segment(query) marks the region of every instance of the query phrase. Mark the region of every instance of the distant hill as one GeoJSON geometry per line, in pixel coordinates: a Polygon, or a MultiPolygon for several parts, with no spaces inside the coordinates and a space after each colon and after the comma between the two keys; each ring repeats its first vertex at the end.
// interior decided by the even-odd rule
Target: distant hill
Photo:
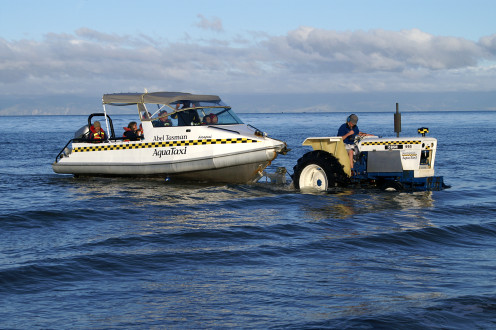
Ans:
{"type": "MultiPolygon", "coordinates": [[[[275,113],[290,112],[354,112],[395,111],[395,102],[400,103],[400,111],[496,111],[496,92],[456,92],[434,93],[392,93],[347,93],[325,94],[254,94],[250,95],[230,94],[220,94],[218,95],[238,113],[258,113],[271,112],[275,113]]],[[[28,96],[0,96],[0,116],[27,115],[71,115],[86,114],[102,111],[101,95],[82,96],[78,95],[45,95],[41,96],[32,95],[28,96]]]]}

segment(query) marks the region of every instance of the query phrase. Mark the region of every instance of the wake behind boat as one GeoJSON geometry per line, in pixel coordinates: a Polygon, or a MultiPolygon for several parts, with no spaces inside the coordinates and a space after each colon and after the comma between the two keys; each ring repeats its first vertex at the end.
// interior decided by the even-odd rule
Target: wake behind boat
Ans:
{"type": "Polygon", "coordinates": [[[285,154],[288,150],[285,142],[267,137],[266,134],[251,126],[243,123],[230,107],[224,104],[218,96],[173,92],[156,92],[152,93],[123,93],[103,95],[103,113],[91,114],[88,118],[88,123],[77,131],[74,138],[70,140],[57,156],[52,166],[55,173],[91,176],[152,176],[200,181],[234,183],[248,183],[258,180],[267,166],[280,154],[285,154]],[[125,136],[117,136],[111,119],[107,112],[107,106],[137,106],[140,129],[133,134],[125,136]],[[101,125],[106,134],[100,133],[94,118],[103,117],[101,125]]]}

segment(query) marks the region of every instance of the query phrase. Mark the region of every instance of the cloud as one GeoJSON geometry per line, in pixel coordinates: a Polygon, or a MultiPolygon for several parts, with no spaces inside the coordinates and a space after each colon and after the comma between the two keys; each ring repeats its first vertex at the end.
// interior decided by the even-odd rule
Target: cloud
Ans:
{"type": "Polygon", "coordinates": [[[412,69],[445,70],[460,68],[477,65],[478,60],[484,56],[483,47],[471,41],[453,37],[436,37],[416,29],[399,31],[399,32],[382,30],[343,32],[322,30],[309,27],[301,27],[285,36],[269,40],[268,45],[274,52],[285,58],[287,65],[295,69],[336,72],[362,72],[403,71],[412,69]]]}
{"type": "MultiPolygon", "coordinates": [[[[376,30],[366,31],[333,31],[303,26],[282,36],[251,33],[245,36],[236,35],[233,39],[202,41],[188,40],[177,43],[169,43],[142,35],[136,36],[108,34],[82,27],[71,34],[47,34],[42,41],[26,40],[8,41],[0,38],[0,95],[68,93],[100,94],[107,92],[154,90],[170,90],[209,93],[309,93],[409,91],[484,91],[496,89],[496,66],[493,62],[496,54],[496,35],[484,37],[476,42],[457,37],[435,36],[416,29],[397,31],[376,30]]],[[[222,32],[222,25],[219,19],[208,20],[199,14],[200,26],[222,32]]]]}
{"type": "Polygon", "coordinates": [[[493,58],[496,57],[496,34],[492,34],[494,35],[487,36],[480,38],[479,44],[483,46],[493,58]]]}
{"type": "Polygon", "coordinates": [[[113,34],[108,34],[100,32],[87,28],[80,28],[75,31],[76,36],[84,39],[93,40],[97,42],[102,42],[116,44],[128,42],[129,36],[120,36],[113,34]]]}
{"type": "Polygon", "coordinates": [[[210,20],[200,14],[197,15],[200,21],[195,25],[203,29],[207,30],[211,30],[217,32],[223,32],[224,30],[222,25],[222,21],[218,18],[214,17],[210,20]]]}

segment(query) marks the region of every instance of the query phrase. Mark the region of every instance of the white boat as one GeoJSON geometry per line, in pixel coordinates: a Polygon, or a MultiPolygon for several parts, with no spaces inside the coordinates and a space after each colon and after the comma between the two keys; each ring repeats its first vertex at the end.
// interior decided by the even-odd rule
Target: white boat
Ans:
{"type": "Polygon", "coordinates": [[[155,92],[153,93],[123,93],[103,95],[103,113],[91,114],[88,119],[88,124],[79,129],[57,156],[52,166],[55,173],[72,174],[76,176],[153,176],[174,179],[180,179],[211,182],[244,183],[254,182],[260,178],[263,171],[279,154],[284,154],[288,151],[285,142],[267,137],[266,134],[251,126],[243,123],[230,107],[224,104],[218,96],[171,92],[155,92]],[[138,116],[142,134],[139,140],[131,141],[117,132],[106,109],[110,106],[137,106],[138,116]],[[101,126],[107,133],[105,139],[94,141],[89,139],[95,120],[98,116],[102,117],[101,126]],[[160,127],[166,118],[169,126],[160,127]]]}

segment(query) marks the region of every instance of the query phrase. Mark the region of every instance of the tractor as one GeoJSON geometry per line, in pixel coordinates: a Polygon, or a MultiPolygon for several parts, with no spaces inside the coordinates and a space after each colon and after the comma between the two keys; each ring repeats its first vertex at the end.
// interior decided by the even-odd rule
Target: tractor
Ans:
{"type": "Polygon", "coordinates": [[[377,188],[389,191],[404,191],[439,190],[449,187],[443,183],[443,176],[434,176],[434,168],[437,145],[437,139],[425,136],[429,130],[424,127],[418,129],[419,137],[400,138],[401,122],[398,118],[398,106],[395,116],[395,131],[399,133],[397,138],[365,137],[357,136],[355,143],[353,169],[351,165],[347,150],[341,137],[310,137],[303,142],[303,146],[311,146],[313,150],[303,155],[296,163],[292,177],[295,188],[301,190],[310,189],[324,191],[338,187],[356,186],[377,188]]]}

